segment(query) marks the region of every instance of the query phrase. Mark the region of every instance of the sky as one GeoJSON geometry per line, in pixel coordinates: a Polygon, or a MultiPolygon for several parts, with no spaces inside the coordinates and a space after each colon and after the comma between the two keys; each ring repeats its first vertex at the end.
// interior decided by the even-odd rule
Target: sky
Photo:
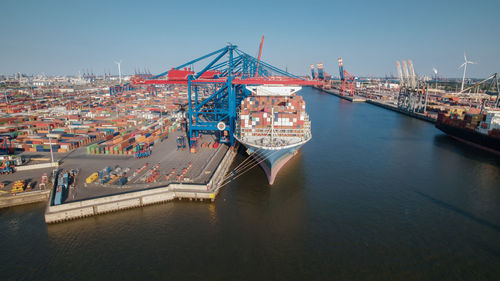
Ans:
{"type": "Polygon", "coordinates": [[[500,1],[424,0],[412,1],[315,1],[309,0],[291,1],[196,1],[126,1],[56,1],[2,0],[0,22],[0,74],[16,73],[58,75],[77,75],[79,71],[90,69],[97,75],[105,72],[118,73],[115,61],[121,60],[122,73],[133,74],[134,70],[147,68],[151,73],[156,74],[223,47],[230,42],[249,54],[257,55],[261,36],[265,36],[262,57],[264,61],[298,75],[308,74],[310,64],[323,63],[328,73],[338,76],[337,58],[342,57],[346,71],[358,76],[374,76],[397,75],[396,61],[412,59],[417,74],[431,76],[433,66],[442,77],[462,77],[462,70],[457,69],[463,62],[464,50],[470,60],[478,63],[467,67],[467,77],[484,78],[500,70],[500,32],[498,16],[500,1]]]}

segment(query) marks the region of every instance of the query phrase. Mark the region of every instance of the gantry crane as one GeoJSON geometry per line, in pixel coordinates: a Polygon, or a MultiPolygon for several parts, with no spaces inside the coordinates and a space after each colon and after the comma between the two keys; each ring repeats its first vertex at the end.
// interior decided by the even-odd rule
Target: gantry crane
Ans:
{"type": "Polygon", "coordinates": [[[258,59],[241,50],[236,46],[229,43],[227,46],[147,79],[134,77],[130,82],[134,85],[182,84],[187,85],[188,93],[188,143],[192,148],[201,132],[219,132],[221,142],[233,145],[235,141],[233,134],[235,127],[235,120],[237,116],[237,111],[243,99],[251,93],[245,86],[252,85],[277,84],[282,85],[321,85],[323,82],[306,80],[269,64],[260,59],[262,49],[263,37],[262,37],[258,59]],[[205,64],[201,71],[195,72],[190,66],[199,63],[205,64]]]}
{"type": "Polygon", "coordinates": [[[6,134],[2,135],[0,135],[0,153],[9,154],[15,153],[14,152],[15,148],[12,145],[12,138],[10,135],[6,134]]]}
{"type": "Polygon", "coordinates": [[[261,59],[263,44],[264,40],[264,36],[263,35],[260,43],[258,57],[256,69],[255,73],[255,77],[258,77],[258,73],[259,65],[261,59]]]}
{"type": "Polygon", "coordinates": [[[425,113],[426,111],[428,96],[427,85],[422,81],[420,81],[415,73],[412,61],[408,59],[408,65],[406,61],[402,61],[403,68],[398,60],[396,63],[397,69],[400,82],[400,88],[398,98],[398,108],[404,110],[408,112],[417,113],[425,113]]]}
{"type": "Polygon", "coordinates": [[[487,108],[493,108],[495,109],[500,107],[500,86],[497,73],[494,73],[489,77],[481,81],[477,82],[470,86],[460,91],[457,95],[461,98],[468,98],[469,100],[473,99],[477,100],[476,105],[480,107],[482,111],[487,108]],[[497,98],[492,99],[495,95],[497,98]]]}
{"type": "Polygon", "coordinates": [[[348,72],[343,68],[343,62],[342,58],[339,58],[338,60],[340,79],[341,79],[341,83],[340,94],[344,96],[348,95],[349,96],[354,96],[355,94],[355,77],[348,72]]]}

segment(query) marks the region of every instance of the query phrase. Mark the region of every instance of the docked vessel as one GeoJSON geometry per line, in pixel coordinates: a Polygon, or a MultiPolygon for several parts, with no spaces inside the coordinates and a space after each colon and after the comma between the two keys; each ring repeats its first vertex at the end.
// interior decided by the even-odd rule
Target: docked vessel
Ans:
{"type": "Polygon", "coordinates": [[[53,205],[59,205],[63,204],[66,199],[68,198],[69,192],[70,187],[73,186],[74,187],[76,177],[78,176],[79,170],[79,169],[74,170],[61,172],[59,174],[56,178],[57,178],[56,187],[54,191],[53,200],[53,205]]]}
{"type": "Polygon", "coordinates": [[[273,184],[277,174],[287,161],[291,159],[305,143],[311,139],[311,129],[309,117],[305,110],[305,103],[302,97],[296,94],[302,87],[278,86],[249,86],[246,88],[253,93],[241,102],[241,109],[239,113],[239,120],[236,124],[235,138],[247,148],[247,152],[263,169],[267,176],[269,184],[273,184]]]}
{"type": "Polygon", "coordinates": [[[54,199],[54,205],[58,205],[62,204],[67,197],[69,190],[69,173],[67,172],[63,172],[65,173],[60,174],[57,180],[57,185],[55,190],[54,199]]]}
{"type": "Polygon", "coordinates": [[[500,109],[490,109],[478,114],[468,113],[461,111],[442,113],[439,114],[436,124],[436,127],[450,136],[460,141],[500,155],[500,109]]]}

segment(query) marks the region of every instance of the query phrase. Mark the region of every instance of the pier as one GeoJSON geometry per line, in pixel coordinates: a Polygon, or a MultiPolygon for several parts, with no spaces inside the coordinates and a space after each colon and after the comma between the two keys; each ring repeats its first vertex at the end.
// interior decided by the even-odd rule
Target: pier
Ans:
{"type": "Polygon", "coordinates": [[[3,208],[11,207],[29,204],[42,202],[46,202],[50,195],[50,189],[40,190],[25,192],[20,194],[8,196],[4,196],[0,197],[0,209],[3,208]]]}
{"type": "Polygon", "coordinates": [[[329,90],[317,87],[313,87],[322,91],[352,102],[364,102],[380,107],[406,115],[415,118],[425,121],[433,123],[437,122],[436,121],[436,117],[423,114],[419,113],[410,112],[400,109],[396,105],[376,100],[372,99],[368,99],[363,97],[357,96],[344,96],[339,94],[334,90],[329,90]]]}
{"type": "MultiPolygon", "coordinates": [[[[214,201],[221,188],[221,181],[231,165],[237,153],[237,149],[228,149],[222,159],[206,184],[184,183],[177,182],[173,183],[156,185],[143,190],[134,191],[71,202],[55,206],[50,204],[50,199],[46,206],[45,216],[45,223],[54,223],[97,215],[126,209],[135,208],[171,201],[175,199],[186,199],[192,201],[214,201]]],[[[50,198],[52,198],[54,187],[50,194],[50,198]]]]}
{"type": "Polygon", "coordinates": [[[405,115],[425,121],[432,123],[436,123],[436,118],[434,117],[423,114],[410,112],[400,109],[396,106],[395,105],[382,102],[375,100],[367,100],[366,102],[373,105],[377,106],[397,112],[405,115]]]}
{"type": "Polygon", "coordinates": [[[319,90],[323,91],[329,94],[333,95],[342,99],[347,100],[351,102],[358,103],[366,102],[366,100],[364,97],[358,96],[346,96],[339,94],[337,90],[335,89],[326,89],[318,87],[313,87],[319,90]]]}

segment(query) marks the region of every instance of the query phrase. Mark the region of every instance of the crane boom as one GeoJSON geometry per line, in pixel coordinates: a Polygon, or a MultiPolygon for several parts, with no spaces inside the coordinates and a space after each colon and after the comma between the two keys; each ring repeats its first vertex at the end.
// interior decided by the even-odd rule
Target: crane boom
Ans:
{"type": "Polygon", "coordinates": [[[258,75],[259,64],[261,59],[262,50],[264,39],[264,34],[261,39],[259,50],[258,58],[257,63],[255,74],[255,77],[259,76],[258,75]]]}
{"type": "Polygon", "coordinates": [[[404,81],[404,85],[408,86],[410,85],[409,78],[410,80],[409,76],[409,72],[407,63],[404,59],[402,62],[403,72],[404,81]]]}
{"type": "Polygon", "coordinates": [[[399,61],[396,61],[397,71],[398,71],[398,75],[400,82],[401,85],[405,84],[404,83],[403,73],[402,70],[401,65],[399,61]]]}
{"type": "Polygon", "coordinates": [[[414,88],[417,87],[417,81],[416,76],[413,65],[412,60],[408,60],[408,65],[410,73],[410,86],[414,88]]]}
{"type": "Polygon", "coordinates": [[[341,81],[344,81],[345,80],[343,66],[343,62],[342,58],[339,58],[338,61],[339,69],[340,77],[341,81]]]}

